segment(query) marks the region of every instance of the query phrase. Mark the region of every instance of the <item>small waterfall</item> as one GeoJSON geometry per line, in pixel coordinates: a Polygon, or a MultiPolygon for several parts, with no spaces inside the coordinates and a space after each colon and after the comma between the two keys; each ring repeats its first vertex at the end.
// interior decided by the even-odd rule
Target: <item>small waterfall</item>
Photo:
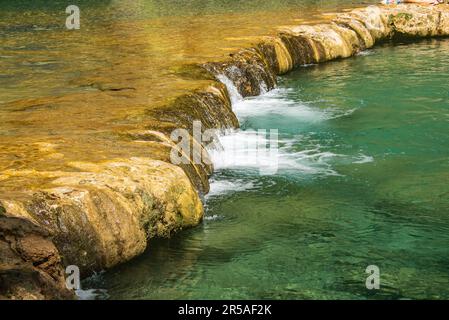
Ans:
{"type": "MultiPolygon", "coordinates": [[[[273,141],[267,140],[265,136],[261,136],[256,132],[238,131],[231,130],[220,136],[215,147],[208,150],[212,160],[216,169],[233,168],[257,168],[260,172],[265,172],[269,174],[277,172],[277,162],[278,158],[277,151],[277,145],[273,149],[273,141]],[[262,145],[265,147],[269,145],[268,152],[262,145]]],[[[237,105],[245,104],[245,100],[238,90],[233,81],[223,74],[219,74],[215,77],[226,86],[233,108],[237,105]]],[[[265,82],[260,81],[260,90],[261,94],[266,94],[269,90],[265,82]]]]}
{"type": "MultiPolygon", "coordinates": [[[[260,128],[255,130],[250,129],[242,130],[229,130],[217,136],[217,140],[213,147],[208,147],[208,152],[216,170],[221,171],[225,170],[238,171],[240,175],[244,175],[248,178],[256,172],[260,175],[288,174],[300,171],[304,176],[311,175],[336,175],[330,164],[338,155],[324,151],[318,146],[312,145],[301,151],[295,150],[294,145],[296,137],[279,136],[278,131],[268,128],[260,128]]],[[[315,122],[324,121],[336,116],[327,111],[314,110],[306,105],[291,100],[286,97],[288,91],[276,89],[258,97],[243,98],[239,95],[232,109],[242,121],[256,117],[275,115],[275,119],[280,117],[295,118],[300,122],[315,122]]],[[[233,90],[235,90],[232,82],[225,75],[220,77],[233,90]]],[[[229,182],[218,179],[215,184],[229,182]]]]}
{"type": "Polygon", "coordinates": [[[217,79],[226,86],[232,105],[234,105],[240,101],[244,100],[242,96],[239,92],[237,88],[234,84],[227,76],[223,74],[220,74],[216,76],[217,79]]]}

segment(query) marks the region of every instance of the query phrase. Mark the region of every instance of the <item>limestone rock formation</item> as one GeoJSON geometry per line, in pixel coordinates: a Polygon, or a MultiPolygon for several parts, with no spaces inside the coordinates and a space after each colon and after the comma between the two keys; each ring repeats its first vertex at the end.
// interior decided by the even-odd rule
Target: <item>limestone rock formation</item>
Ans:
{"type": "MultiPolygon", "coordinates": [[[[72,163],[79,172],[45,172],[33,173],[52,180],[50,187],[41,190],[24,194],[21,200],[3,200],[2,204],[7,216],[21,217],[43,227],[54,235],[54,243],[59,249],[65,265],[76,265],[86,274],[93,271],[111,267],[142,253],[146,248],[148,240],[154,237],[168,237],[173,233],[184,228],[194,226],[202,221],[203,209],[198,193],[182,169],[169,163],[141,158],[130,158],[95,164],[91,163],[72,163]]],[[[5,171],[4,175],[17,179],[32,173],[24,171],[5,171]]]]}
{"type": "Polygon", "coordinates": [[[74,294],[65,287],[64,272],[58,251],[52,242],[49,233],[45,230],[25,219],[17,218],[8,218],[0,215],[0,299],[74,299],[74,294]]]}
{"type": "Polygon", "coordinates": [[[323,62],[352,56],[363,50],[373,47],[376,43],[403,38],[416,38],[445,36],[449,35],[449,5],[434,6],[406,5],[396,6],[371,6],[339,14],[330,23],[284,27],[279,35],[269,38],[249,49],[245,49],[233,55],[225,61],[221,62],[205,63],[204,68],[217,75],[224,75],[232,81],[242,97],[258,95],[266,89],[274,88],[276,76],[281,75],[301,65],[323,62]]]}

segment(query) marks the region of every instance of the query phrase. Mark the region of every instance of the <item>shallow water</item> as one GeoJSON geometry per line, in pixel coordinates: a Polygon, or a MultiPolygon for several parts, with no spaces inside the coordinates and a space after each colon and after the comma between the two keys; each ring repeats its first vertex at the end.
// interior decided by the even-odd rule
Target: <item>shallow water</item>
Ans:
{"type": "MultiPolygon", "coordinates": [[[[316,1],[310,0],[264,1],[260,0],[242,1],[233,0],[191,1],[126,0],[122,1],[84,0],[74,2],[81,9],[81,30],[71,31],[65,29],[67,3],[63,1],[0,1],[0,170],[72,170],[73,161],[101,161],[106,159],[155,156],[149,151],[123,137],[131,130],[152,128],[154,119],[147,115],[148,110],[159,108],[180,95],[205,85],[208,81],[192,79],[184,70],[185,65],[222,59],[230,53],[247,46],[264,36],[275,34],[280,26],[329,19],[327,13],[358,5],[367,1],[316,1]]],[[[40,187],[46,183],[33,176],[26,181],[4,181],[0,187],[0,192],[7,193],[15,189],[40,187]]]]}
{"type": "Polygon", "coordinates": [[[449,298],[449,90],[447,86],[449,40],[430,40],[412,44],[379,47],[353,58],[300,69],[283,78],[279,88],[261,97],[238,102],[233,105],[243,125],[243,131],[235,134],[241,142],[245,140],[245,133],[254,129],[279,128],[279,171],[274,175],[260,175],[256,165],[223,164],[213,178],[211,194],[206,199],[206,219],[200,227],[183,232],[170,240],[153,241],[144,255],[129,263],[118,267],[85,282],[85,287],[104,288],[101,297],[133,299],[329,299],[380,299],[449,298]],[[367,265],[377,265],[380,269],[381,290],[369,291],[365,286],[367,265]]]}

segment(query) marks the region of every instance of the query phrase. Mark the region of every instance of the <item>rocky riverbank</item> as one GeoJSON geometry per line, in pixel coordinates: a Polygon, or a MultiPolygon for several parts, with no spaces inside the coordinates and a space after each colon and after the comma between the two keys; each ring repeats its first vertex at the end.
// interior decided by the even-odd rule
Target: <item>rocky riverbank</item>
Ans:
{"type": "MultiPolygon", "coordinates": [[[[287,27],[277,36],[263,39],[252,47],[237,52],[224,61],[206,63],[200,66],[186,67],[186,73],[209,82],[203,88],[180,97],[163,107],[147,111],[147,130],[126,131],[120,139],[129,140],[148,150],[149,157],[124,157],[92,162],[84,161],[70,162],[70,170],[26,170],[19,168],[9,168],[0,172],[1,193],[0,198],[0,280],[0,296],[7,298],[37,299],[70,298],[71,294],[65,289],[63,281],[63,266],[78,265],[84,275],[125,262],[142,253],[154,237],[170,237],[173,233],[200,224],[203,214],[201,197],[209,191],[208,179],[214,168],[205,162],[198,164],[189,157],[186,164],[178,166],[170,163],[170,153],[175,144],[170,138],[171,131],[181,127],[191,132],[193,120],[200,120],[204,129],[215,128],[223,129],[238,127],[238,122],[232,111],[229,95],[224,85],[215,78],[223,75],[231,81],[243,97],[258,95],[276,86],[276,77],[304,64],[318,63],[352,56],[381,42],[402,38],[436,37],[449,35],[449,6],[428,7],[411,5],[385,7],[372,6],[339,14],[330,23],[287,27]]],[[[51,145],[43,142],[36,147],[41,158],[56,159],[61,156],[51,145]]]]}

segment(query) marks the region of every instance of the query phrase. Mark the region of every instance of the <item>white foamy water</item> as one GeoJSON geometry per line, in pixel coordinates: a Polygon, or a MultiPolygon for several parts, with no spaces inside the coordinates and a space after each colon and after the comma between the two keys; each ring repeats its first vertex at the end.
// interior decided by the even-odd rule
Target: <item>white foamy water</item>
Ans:
{"type": "MultiPolygon", "coordinates": [[[[333,118],[339,110],[321,110],[311,107],[306,104],[291,100],[286,95],[294,89],[278,88],[268,91],[264,83],[259,86],[263,94],[255,97],[243,98],[234,84],[226,75],[220,74],[215,77],[225,85],[231,100],[233,110],[239,119],[249,118],[250,116],[277,115],[288,117],[293,117],[304,122],[313,122],[325,120],[333,118]]],[[[350,110],[352,113],[354,110],[350,110]]]]}
{"type": "Polygon", "coordinates": [[[215,221],[219,220],[223,218],[223,216],[217,215],[212,215],[210,216],[204,216],[204,220],[209,221],[215,221]]]}
{"type": "Polygon", "coordinates": [[[255,185],[252,181],[246,181],[239,179],[236,180],[211,180],[210,185],[210,190],[206,197],[207,198],[231,192],[236,192],[248,190],[253,189],[255,185]]]}
{"type": "Polygon", "coordinates": [[[222,74],[216,76],[216,78],[226,86],[229,95],[231,100],[232,105],[233,105],[243,100],[243,98],[234,84],[228,77],[222,74]]]}
{"type": "Polygon", "coordinates": [[[74,291],[79,300],[104,300],[109,298],[109,295],[106,289],[97,288],[103,286],[103,279],[104,271],[100,272],[95,272],[89,277],[83,280],[82,286],[84,287],[86,284],[89,289],[80,289],[74,291]]]}
{"type": "MultiPolygon", "coordinates": [[[[355,158],[337,154],[327,151],[321,146],[304,136],[290,136],[282,135],[282,128],[264,128],[265,132],[251,129],[230,131],[218,137],[220,147],[209,151],[216,170],[238,170],[240,174],[254,174],[255,170],[260,175],[269,175],[278,174],[291,176],[324,175],[339,175],[332,167],[336,162],[349,161],[353,163],[365,163],[373,161],[371,157],[363,155],[355,158]],[[271,130],[278,130],[275,136],[270,135],[271,130]],[[302,150],[301,146],[302,142],[306,147],[302,150]]],[[[223,75],[216,77],[226,85],[232,101],[233,109],[240,121],[250,120],[256,117],[265,118],[270,122],[270,117],[284,118],[299,126],[305,123],[316,123],[347,116],[353,113],[357,109],[344,110],[333,108],[317,108],[310,104],[296,101],[290,98],[289,94],[293,89],[278,88],[260,96],[243,99],[230,79],[223,75]]],[[[233,190],[239,190],[239,186],[234,182],[225,180],[213,182],[211,188],[211,195],[226,193],[233,190]]],[[[325,105],[325,101],[320,103],[325,105]]]]}
{"type": "Polygon", "coordinates": [[[272,147],[270,139],[262,137],[258,131],[239,131],[218,137],[221,147],[213,150],[209,150],[210,155],[216,170],[232,169],[237,170],[257,170],[260,175],[269,175],[287,173],[294,171],[304,174],[315,174],[336,175],[337,173],[331,169],[330,161],[334,158],[340,156],[329,152],[322,152],[318,146],[307,150],[294,151],[295,140],[280,140],[275,149],[272,147]]]}
{"type": "Polygon", "coordinates": [[[332,117],[332,113],[327,110],[318,110],[303,103],[299,103],[287,98],[286,95],[291,90],[283,89],[275,89],[261,96],[249,98],[244,100],[239,100],[233,105],[233,109],[239,119],[243,120],[251,117],[276,115],[279,116],[296,119],[302,122],[316,122],[325,120],[332,117]]]}
{"type": "Polygon", "coordinates": [[[237,130],[232,133],[218,137],[220,147],[210,151],[210,155],[216,169],[237,168],[250,168],[259,169],[261,174],[275,174],[278,168],[279,153],[277,131],[267,132],[263,130],[257,131],[248,130],[244,131],[237,130]]]}
{"type": "Polygon", "coordinates": [[[358,156],[355,161],[351,162],[354,164],[362,164],[367,163],[374,162],[374,158],[371,156],[369,156],[361,154],[361,155],[358,156]]]}
{"type": "Polygon", "coordinates": [[[363,51],[362,51],[356,54],[356,56],[369,56],[375,54],[375,50],[365,50],[363,51]]]}

